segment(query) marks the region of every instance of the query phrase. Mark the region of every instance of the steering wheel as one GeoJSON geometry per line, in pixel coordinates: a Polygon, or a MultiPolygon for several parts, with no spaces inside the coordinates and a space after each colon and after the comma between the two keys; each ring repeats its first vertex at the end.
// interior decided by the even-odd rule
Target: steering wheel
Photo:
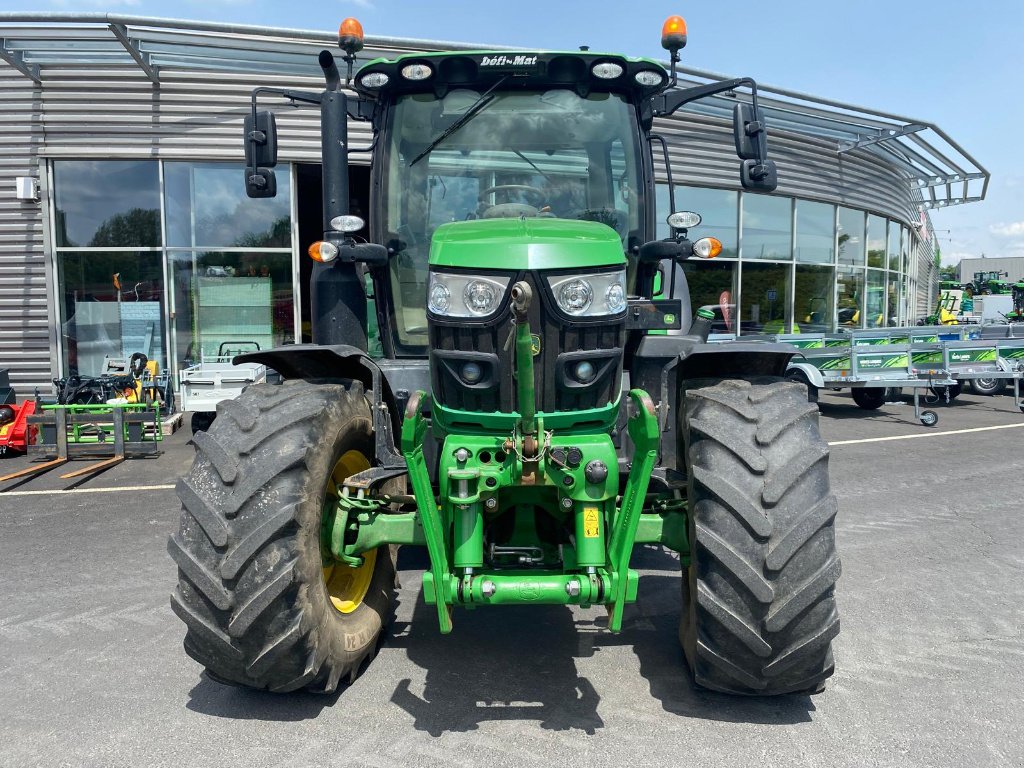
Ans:
{"type": "Polygon", "coordinates": [[[501,192],[521,192],[532,196],[537,204],[536,206],[522,203],[500,203],[489,206],[482,214],[482,218],[494,218],[528,216],[537,216],[540,211],[540,207],[546,196],[543,190],[529,185],[511,184],[493,186],[482,191],[479,195],[479,202],[486,203],[485,198],[492,193],[501,192]]]}

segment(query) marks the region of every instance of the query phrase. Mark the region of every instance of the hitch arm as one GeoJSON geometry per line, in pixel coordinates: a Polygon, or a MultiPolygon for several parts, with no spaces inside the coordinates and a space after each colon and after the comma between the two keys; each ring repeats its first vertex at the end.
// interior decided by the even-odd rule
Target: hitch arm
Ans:
{"type": "Polygon", "coordinates": [[[627,594],[629,564],[651,474],[657,461],[660,435],[655,409],[647,393],[639,389],[634,389],[628,392],[636,412],[629,420],[627,428],[635,449],[620,508],[614,520],[608,549],[609,563],[615,576],[609,608],[609,631],[620,631],[627,594]]]}
{"type": "Polygon", "coordinates": [[[449,634],[452,630],[451,607],[445,591],[448,580],[449,569],[444,540],[444,528],[430,481],[429,474],[423,452],[423,446],[428,427],[426,419],[422,416],[422,410],[431,400],[421,389],[410,398],[402,426],[402,451],[408,465],[409,475],[431,563],[431,571],[436,591],[436,605],[441,634],[449,634]]]}

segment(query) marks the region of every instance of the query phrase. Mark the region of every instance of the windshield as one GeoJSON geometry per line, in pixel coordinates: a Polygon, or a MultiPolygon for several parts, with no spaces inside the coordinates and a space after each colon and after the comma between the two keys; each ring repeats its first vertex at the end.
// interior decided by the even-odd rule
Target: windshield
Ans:
{"type": "Polygon", "coordinates": [[[431,236],[440,224],[474,219],[522,216],[594,220],[616,229],[625,245],[638,242],[642,216],[639,191],[640,162],[633,111],[626,99],[616,94],[594,93],[582,98],[573,90],[524,91],[484,93],[458,88],[439,100],[431,94],[400,97],[391,113],[384,195],[384,240],[396,253],[389,266],[395,316],[396,344],[400,354],[420,354],[427,343],[425,305],[428,254],[431,236]],[[462,118],[465,122],[452,131],[452,126],[462,118]],[[448,129],[449,134],[440,142],[436,140],[448,129]]]}

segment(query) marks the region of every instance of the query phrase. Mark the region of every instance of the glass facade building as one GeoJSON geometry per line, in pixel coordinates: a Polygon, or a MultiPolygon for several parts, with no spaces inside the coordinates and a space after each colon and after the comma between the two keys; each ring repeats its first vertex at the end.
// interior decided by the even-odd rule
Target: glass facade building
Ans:
{"type": "MultiPolygon", "coordinates": [[[[917,252],[916,233],[902,223],[871,212],[815,200],[722,189],[677,185],[674,191],[676,209],[699,212],[703,220],[691,237],[715,236],[723,242],[722,254],[712,261],[690,260],[684,265],[694,309],[703,305],[715,311],[714,333],[728,335],[776,333],[835,332],[843,328],[865,328],[904,325],[915,321],[914,298],[918,289],[915,259],[909,255],[917,252]]],[[[661,185],[657,198],[660,223],[670,211],[667,185],[661,185]]],[[[662,222],[659,237],[667,235],[667,226],[662,222]]]]}
{"type": "MultiPolygon", "coordinates": [[[[141,351],[163,368],[178,371],[202,359],[258,347],[265,348],[301,340],[301,286],[291,166],[285,165],[278,170],[278,196],[270,199],[247,199],[241,181],[243,166],[237,163],[142,160],[56,160],[51,164],[55,206],[53,239],[60,333],[60,367],[62,375],[97,375],[106,357],[126,357],[141,351]]],[[[909,303],[917,288],[909,254],[915,248],[909,228],[875,213],[812,200],[680,184],[675,190],[676,208],[701,213],[702,221],[693,236],[713,235],[723,242],[722,254],[712,261],[690,260],[684,265],[693,307],[708,306],[716,313],[714,333],[726,335],[823,332],[904,324],[912,319],[909,303]]],[[[670,210],[667,186],[659,186],[656,203],[660,222],[670,210]]]]}
{"type": "Polygon", "coordinates": [[[295,298],[296,273],[289,166],[279,169],[279,196],[269,199],[248,199],[243,192],[241,164],[137,160],[59,160],[51,164],[55,208],[53,240],[60,332],[61,374],[87,376],[99,375],[106,357],[127,357],[138,351],[159,363],[161,370],[179,370],[203,359],[258,347],[263,349],[295,341],[298,325],[295,298]]]}

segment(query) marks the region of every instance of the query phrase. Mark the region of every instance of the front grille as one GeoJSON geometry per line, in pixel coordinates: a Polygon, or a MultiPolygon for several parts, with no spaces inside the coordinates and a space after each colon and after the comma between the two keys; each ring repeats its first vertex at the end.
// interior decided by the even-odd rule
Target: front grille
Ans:
{"type": "MultiPolygon", "coordinates": [[[[531,286],[534,298],[529,313],[531,332],[541,338],[541,352],[534,357],[535,386],[538,410],[548,413],[596,408],[614,401],[619,395],[622,367],[622,354],[625,335],[625,320],[566,320],[556,312],[545,280],[535,272],[512,278],[510,285],[518,279],[525,279],[531,286]],[[595,379],[587,385],[576,382],[571,375],[571,368],[584,359],[591,362],[597,371],[595,379]]],[[[505,305],[490,322],[445,321],[429,317],[431,379],[435,401],[450,408],[468,411],[509,412],[517,410],[515,400],[513,326],[506,293],[505,305]],[[481,365],[483,374],[479,383],[470,385],[461,380],[460,370],[467,361],[481,365]]]]}

